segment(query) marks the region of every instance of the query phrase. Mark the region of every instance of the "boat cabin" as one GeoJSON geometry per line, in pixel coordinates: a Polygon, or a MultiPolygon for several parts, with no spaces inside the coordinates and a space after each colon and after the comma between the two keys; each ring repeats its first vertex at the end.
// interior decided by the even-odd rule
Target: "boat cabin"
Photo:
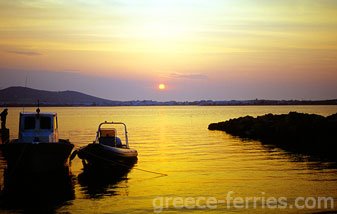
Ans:
{"type": "Polygon", "coordinates": [[[57,118],[57,113],[41,113],[38,111],[36,112],[21,112],[20,115],[19,134],[19,138],[17,142],[32,143],[30,142],[41,143],[54,143],[59,141],[58,127],[57,118]]]}
{"type": "Polygon", "coordinates": [[[99,131],[99,143],[102,144],[113,147],[122,147],[122,143],[120,138],[118,137],[117,136],[117,130],[114,128],[101,128],[99,131]]]}
{"type": "Polygon", "coordinates": [[[94,142],[94,143],[98,143],[106,145],[112,147],[129,148],[127,132],[127,129],[125,124],[121,122],[109,122],[105,121],[105,122],[99,124],[99,125],[95,141],[94,142]],[[125,140],[125,144],[122,144],[122,142],[120,138],[118,137],[116,128],[111,128],[113,127],[107,128],[102,128],[100,127],[104,125],[123,125],[124,127],[125,140]]]}

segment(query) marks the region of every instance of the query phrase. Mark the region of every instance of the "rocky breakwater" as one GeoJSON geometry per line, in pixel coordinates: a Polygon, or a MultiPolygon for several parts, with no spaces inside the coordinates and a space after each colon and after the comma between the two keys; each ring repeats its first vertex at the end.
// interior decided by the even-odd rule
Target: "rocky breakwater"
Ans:
{"type": "Polygon", "coordinates": [[[228,121],[210,124],[208,128],[210,130],[220,130],[241,138],[261,141],[264,144],[272,144],[284,149],[311,155],[319,155],[320,157],[337,160],[337,113],[326,117],[314,114],[307,114],[294,112],[290,112],[289,114],[276,115],[268,114],[256,117],[248,116],[228,120],[228,121]]]}

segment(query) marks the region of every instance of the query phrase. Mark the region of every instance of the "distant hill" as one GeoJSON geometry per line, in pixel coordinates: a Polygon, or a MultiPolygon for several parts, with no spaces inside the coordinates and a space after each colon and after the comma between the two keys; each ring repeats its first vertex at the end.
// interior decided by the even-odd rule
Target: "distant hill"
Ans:
{"type": "Polygon", "coordinates": [[[315,101],[309,100],[266,100],[262,99],[246,100],[226,100],[222,101],[204,100],[188,102],[188,101],[183,102],[175,101],[169,101],[163,102],[148,100],[118,101],[114,101],[100,98],[74,91],[60,91],[60,92],[40,90],[24,87],[10,87],[0,91],[0,106],[37,106],[37,100],[39,100],[41,106],[162,106],[185,105],[210,106],[222,106],[255,105],[337,105],[337,99],[331,100],[319,100],[315,101]]]}
{"type": "Polygon", "coordinates": [[[99,98],[78,92],[74,91],[64,91],[56,92],[50,91],[40,90],[24,87],[9,87],[0,91],[0,105],[7,106],[17,106],[28,105],[28,106],[37,104],[38,99],[41,105],[71,106],[84,105],[113,105],[113,101],[99,98]]]}

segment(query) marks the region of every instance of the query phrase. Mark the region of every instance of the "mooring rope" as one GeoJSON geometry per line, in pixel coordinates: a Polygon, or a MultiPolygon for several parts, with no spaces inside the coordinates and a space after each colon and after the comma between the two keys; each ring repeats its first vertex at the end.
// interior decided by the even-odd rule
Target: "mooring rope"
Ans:
{"type": "MultiPolygon", "coordinates": [[[[163,176],[168,176],[168,174],[152,171],[139,168],[134,167],[129,165],[124,164],[101,157],[90,152],[89,152],[82,150],[82,152],[86,153],[95,157],[111,163],[115,164],[128,168],[133,168],[133,169],[145,172],[156,174],[163,176]]],[[[79,151],[77,150],[76,150],[77,152],[79,151]]]]}

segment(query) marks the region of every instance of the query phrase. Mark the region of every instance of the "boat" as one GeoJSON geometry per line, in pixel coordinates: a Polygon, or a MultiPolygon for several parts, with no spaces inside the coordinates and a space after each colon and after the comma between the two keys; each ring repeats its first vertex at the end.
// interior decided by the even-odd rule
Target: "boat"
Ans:
{"type": "Polygon", "coordinates": [[[99,124],[98,129],[95,140],[91,143],[81,148],[77,152],[78,157],[83,160],[82,161],[84,168],[93,167],[98,168],[113,167],[124,168],[122,167],[130,168],[137,162],[137,158],[138,154],[137,150],[133,149],[129,147],[127,127],[126,127],[125,123],[119,122],[108,122],[106,121],[99,124]],[[125,143],[122,142],[120,137],[117,136],[117,131],[116,126],[123,126],[124,130],[125,138],[125,143]],[[105,128],[101,127],[105,125],[105,128]],[[107,129],[107,125],[109,126],[107,129]]]}
{"type": "Polygon", "coordinates": [[[7,163],[7,168],[10,173],[12,173],[17,170],[21,172],[39,172],[63,170],[68,166],[70,155],[74,146],[69,140],[59,139],[57,113],[41,113],[39,108],[37,108],[36,112],[21,112],[19,118],[19,130],[18,139],[10,140],[9,142],[2,145],[2,149],[3,155],[7,163]]]}

